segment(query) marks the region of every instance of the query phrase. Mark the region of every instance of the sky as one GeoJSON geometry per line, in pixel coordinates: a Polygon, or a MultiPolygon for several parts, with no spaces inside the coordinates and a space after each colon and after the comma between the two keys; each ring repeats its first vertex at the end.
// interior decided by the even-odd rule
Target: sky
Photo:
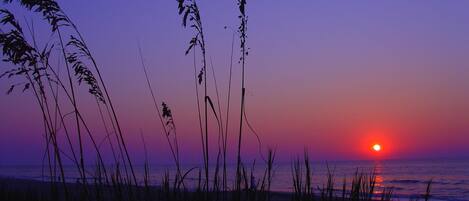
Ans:
{"type": "MultiPolygon", "coordinates": [[[[437,158],[469,158],[469,30],[468,1],[278,1],[248,0],[248,45],[250,49],[246,67],[246,109],[249,122],[255,129],[261,140],[261,151],[275,147],[280,161],[288,161],[306,148],[314,160],[339,160],[437,158]],[[372,153],[371,146],[376,143],[383,145],[381,153],[372,153]]],[[[118,113],[131,154],[136,162],[144,159],[140,131],[144,134],[152,163],[166,163],[170,160],[168,147],[155,113],[141,66],[138,51],[140,45],[158,101],[165,101],[171,107],[177,127],[183,162],[196,163],[202,160],[194,86],[193,55],[184,55],[192,34],[191,30],[182,28],[175,1],[151,0],[123,1],[70,0],[58,2],[78,26],[100,66],[118,113]]],[[[17,91],[10,95],[0,94],[0,164],[29,164],[40,163],[44,152],[43,128],[39,109],[30,92],[21,93],[17,91]]],[[[215,72],[223,110],[226,110],[228,79],[233,32],[238,26],[238,12],[235,1],[199,1],[207,45],[207,58],[215,72]]],[[[230,118],[230,145],[233,158],[239,119],[240,88],[239,41],[235,36],[234,44],[233,89],[230,118]]],[[[80,86],[80,106],[97,136],[102,136],[103,130],[99,123],[95,104],[84,86],[80,86]]],[[[17,6],[1,5],[17,14],[19,19],[32,21],[37,25],[39,40],[44,43],[51,36],[47,28],[41,27],[41,16],[29,13],[17,6]]],[[[259,156],[259,145],[255,135],[246,128],[243,143],[244,158],[255,158],[259,156]]],[[[211,152],[215,154],[216,128],[212,117],[210,126],[211,152]]],[[[0,79],[0,90],[6,91],[15,80],[0,79]]],[[[209,95],[216,100],[213,76],[209,75],[209,95]]],[[[200,69],[201,58],[197,57],[196,62],[200,69]]]]}

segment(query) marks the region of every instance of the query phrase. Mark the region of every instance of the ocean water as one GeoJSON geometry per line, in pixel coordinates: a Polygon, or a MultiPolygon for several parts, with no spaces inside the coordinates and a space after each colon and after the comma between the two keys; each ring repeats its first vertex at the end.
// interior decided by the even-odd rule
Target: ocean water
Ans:
{"type": "MultiPolygon", "coordinates": [[[[313,174],[313,185],[320,187],[327,182],[327,176],[328,168],[334,175],[336,188],[339,189],[343,186],[344,178],[350,184],[352,178],[356,172],[370,173],[374,170],[376,174],[377,188],[378,192],[384,188],[392,187],[396,200],[408,200],[414,198],[418,198],[425,192],[427,184],[430,179],[433,181],[431,187],[431,200],[469,200],[469,160],[453,159],[455,160],[394,160],[372,161],[351,161],[325,162],[311,162],[311,166],[313,174]]],[[[0,176],[40,180],[46,178],[41,166],[0,166],[0,176]]],[[[292,191],[292,184],[291,163],[275,164],[272,190],[286,192],[292,191]]],[[[158,185],[162,179],[165,172],[174,173],[174,167],[166,165],[151,165],[150,169],[151,173],[150,177],[153,185],[158,185]]],[[[70,182],[76,180],[76,172],[74,167],[67,167],[66,171],[67,178],[70,182]]],[[[195,169],[187,175],[187,183],[196,183],[198,176],[198,170],[195,169]]],[[[255,180],[262,177],[264,167],[258,162],[254,169],[255,180]]],[[[136,173],[140,180],[142,180],[143,170],[143,166],[135,166],[136,173]]],[[[233,179],[235,171],[235,166],[228,166],[228,173],[233,179]]],[[[196,166],[192,165],[183,166],[184,171],[196,166]]],[[[253,167],[246,167],[249,171],[253,167]]],[[[211,168],[211,175],[215,171],[211,168]]],[[[228,183],[233,183],[233,180],[229,180],[228,183]]]]}

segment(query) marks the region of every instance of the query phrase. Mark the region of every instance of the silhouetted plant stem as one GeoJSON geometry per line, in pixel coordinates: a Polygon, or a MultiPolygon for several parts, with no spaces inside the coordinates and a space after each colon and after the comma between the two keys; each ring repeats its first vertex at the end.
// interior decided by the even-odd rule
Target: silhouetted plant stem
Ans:
{"type": "Polygon", "coordinates": [[[118,159],[116,153],[115,154],[115,149],[110,136],[112,135],[108,128],[102,111],[99,100],[97,98],[96,101],[96,105],[97,105],[101,120],[103,124],[106,134],[106,138],[108,142],[111,149],[111,150],[115,164],[119,163],[118,162],[118,159]]]}
{"type": "Polygon", "coordinates": [[[178,0],[178,13],[183,16],[182,22],[184,27],[187,27],[188,18],[191,25],[189,26],[195,30],[195,36],[190,40],[188,48],[185,53],[187,55],[194,46],[199,46],[201,51],[202,57],[202,68],[197,76],[198,80],[198,84],[204,83],[204,111],[205,137],[201,140],[205,142],[201,145],[204,147],[204,156],[205,184],[204,188],[206,188],[209,192],[209,157],[208,134],[208,105],[210,99],[207,93],[207,73],[206,69],[207,65],[206,58],[206,48],[202,22],[200,14],[199,9],[195,0],[178,0]],[[188,1],[187,5],[185,2],[188,1]]]}
{"type": "MultiPolygon", "coordinates": [[[[78,162],[73,145],[70,138],[69,132],[65,123],[64,120],[59,104],[58,96],[59,90],[59,86],[60,85],[56,84],[56,89],[55,93],[54,90],[52,86],[52,82],[50,77],[51,76],[46,73],[46,77],[47,83],[51,92],[52,96],[54,100],[54,108],[55,106],[54,119],[55,123],[52,125],[55,125],[53,129],[55,134],[56,133],[58,132],[57,126],[58,116],[60,116],[60,123],[65,132],[65,135],[73,157],[73,162],[77,165],[79,172],[80,170],[80,165],[78,162]]],[[[27,22],[26,24],[29,31],[31,35],[34,47],[34,49],[38,50],[38,46],[36,40],[33,23],[31,21],[31,27],[27,22]]],[[[46,62],[48,62],[48,58],[43,58],[43,56],[45,57],[49,54],[43,54],[40,58],[42,65],[46,67],[53,68],[46,62]]],[[[46,139],[48,143],[48,145],[50,141],[46,139]]],[[[56,80],[59,80],[58,76],[56,80]]]]}
{"type": "MultiPolygon", "coordinates": [[[[57,142],[56,133],[53,127],[53,121],[43,82],[44,71],[46,67],[42,66],[39,66],[38,59],[41,54],[37,52],[35,48],[28,43],[25,38],[22,29],[12,13],[1,8],[2,19],[1,23],[4,25],[11,25],[13,29],[6,33],[1,32],[1,42],[3,53],[5,57],[4,61],[9,62],[20,67],[16,69],[13,69],[1,75],[11,74],[8,76],[18,75],[24,76],[27,80],[27,84],[24,85],[23,91],[33,86],[35,96],[40,107],[45,127],[46,136],[52,140],[54,158],[53,162],[57,161],[60,173],[62,177],[61,180],[64,187],[65,195],[68,196],[68,190],[67,192],[64,176],[63,165],[57,142]]],[[[15,85],[12,85],[7,93],[11,93],[15,85]]]]}
{"type": "Polygon", "coordinates": [[[149,166],[148,153],[145,140],[143,133],[144,132],[140,129],[141,138],[144,150],[144,185],[145,191],[148,195],[149,189],[149,166]]]}
{"type": "Polygon", "coordinates": [[[431,196],[430,195],[431,190],[431,186],[433,182],[433,179],[430,179],[427,184],[425,193],[423,197],[424,197],[425,201],[428,201],[429,200],[431,196]]]}
{"type": "Polygon", "coordinates": [[[268,154],[267,172],[267,200],[270,201],[271,197],[271,187],[273,176],[273,166],[275,159],[276,151],[272,149],[269,149],[268,154]]]}
{"type": "Polygon", "coordinates": [[[194,72],[195,84],[196,98],[198,114],[199,123],[201,139],[202,151],[204,164],[204,168],[205,170],[206,160],[206,152],[205,147],[204,134],[203,130],[201,113],[199,97],[199,92],[197,80],[197,76],[196,59],[196,50],[194,47],[193,52],[193,62],[194,72]]]}
{"type": "Polygon", "coordinates": [[[80,163],[81,169],[81,178],[83,181],[83,186],[85,190],[85,197],[87,193],[86,186],[87,180],[85,172],[84,156],[83,149],[83,145],[81,131],[81,127],[78,118],[78,111],[76,103],[76,99],[73,85],[70,70],[68,63],[64,45],[60,29],[57,30],[62,52],[66,67],[69,84],[70,89],[71,93],[71,102],[74,108],[75,112],[76,127],[77,131],[79,148],[80,163]]]}
{"type": "MultiPolygon", "coordinates": [[[[241,21],[238,31],[240,35],[241,46],[241,54],[240,61],[242,66],[241,79],[241,98],[240,119],[238,139],[237,160],[236,183],[236,189],[239,195],[241,188],[240,189],[241,178],[240,166],[241,164],[241,148],[242,138],[243,118],[244,114],[245,88],[245,59],[247,54],[246,49],[246,41],[247,21],[247,17],[245,11],[246,0],[239,0],[237,1],[240,13],[239,17],[241,21]]],[[[240,200],[240,196],[237,196],[238,200],[240,200]]]]}
{"type": "Polygon", "coordinates": [[[230,106],[231,94],[232,75],[234,48],[234,39],[235,33],[234,31],[232,35],[231,48],[230,60],[229,73],[228,89],[227,100],[226,119],[224,120],[226,121],[225,126],[225,136],[223,144],[223,189],[225,190],[227,187],[227,172],[226,168],[227,148],[227,141],[228,135],[230,106]]]}
{"type": "Polygon", "coordinates": [[[207,81],[207,75],[206,66],[207,68],[206,57],[205,42],[204,35],[202,25],[197,5],[194,0],[194,6],[196,11],[199,16],[199,23],[201,43],[200,45],[202,53],[202,55],[203,67],[202,67],[204,79],[203,78],[204,86],[204,114],[205,122],[204,120],[205,126],[205,151],[206,155],[205,174],[206,178],[205,182],[205,185],[208,193],[209,189],[209,148],[208,143],[209,145],[208,136],[208,108],[207,81]]]}
{"type": "MultiPolygon", "coordinates": [[[[123,137],[122,131],[120,128],[119,122],[113,105],[101,74],[95,60],[91,54],[81,34],[78,30],[76,26],[62,11],[54,1],[54,9],[52,13],[44,12],[44,15],[47,15],[48,19],[52,19],[50,22],[53,27],[53,30],[58,30],[61,25],[62,21],[71,27],[77,34],[78,38],[71,36],[71,41],[66,45],[72,45],[77,47],[82,55],[86,56],[92,63],[95,70],[98,75],[99,81],[104,90],[105,97],[102,96],[101,92],[97,83],[91,83],[93,88],[89,90],[93,95],[97,96],[100,100],[109,104],[112,114],[112,118],[111,120],[115,122],[117,127],[119,143],[124,151],[126,156],[126,159],[129,164],[135,185],[137,182],[131,161],[123,137]]],[[[68,62],[75,62],[74,65],[81,65],[82,69],[87,70],[86,67],[82,67],[83,63],[78,63],[76,53],[71,55],[67,55],[68,62]]],[[[33,5],[27,8],[31,9],[34,5],[34,3],[27,3],[26,5],[33,5]]],[[[95,81],[94,77],[91,77],[92,81],[95,81]]],[[[37,5],[41,8],[42,5],[37,5]]],[[[64,46],[63,42],[60,43],[64,46]]],[[[35,11],[41,11],[40,9],[35,11]]]]}
{"type": "MultiPolygon", "coordinates": [[[[18,52],[22,54],[26,53],[25,57],[29,60],[30,64],[34,64],[34,70],[35,76],[34,81],[38,83],[38,91],[44,104],[42,106],[43,111],[46,111],[45,116],[46,122],[54,148],[58,164],[63,173],[63,169],[60,154],[61,151],[57,143],[57,123],[52,123],[54,121],[50,114],[49,104],[47,100],[42,82],[41,77],[45,75],[50,85],[50,81],[47,70],[53,68],[49,66],[47,61],[51,50],[46,51],[47,45],[43,52],[39,52],[24,42],[22,45],[26,48],[28,52],[18,52]],[[44,65],[40,68],[36,68],[39,61],[44,65]]],[[[71,22],[62,11],[56,2],[51,0],[45,0],[43,1],[20,1],[22,6],[23,6],[30,10],[41,13],[51,26],[53,34],[56,31],[59,35],[60,43],[63,55],[69,63],[76,61],[76,56],[71,62],[65,53],[65,46],[63,42],[60,30],[60,27],[70,25],[71,22]]],[[[85,122],[79,114],[76,102],[75,94],[71,80],[71,74],[67,65],[67,73],[72,93],[72,97],[69,96],[75,112],[75,119],[79,136],[79,143],[81,147],[80,152],[81,172],[83,183],[87,183],[85,170],[84,166],[82,142],[81,139],[81,127],[80,120],[86,128],[86,125],[85,122]]],[[[84,79],[90,86],[90,91],[93,95],[101,97],[101,93],[98,86],[95,82],[94,78],[90,71],[79,63],[79,66],[74,66],[76,74],[79,78],[79,82],[84,79]]],[[[86,129],[95,147],[100,160],[103,165],[101,156],[94,140],[88,128],[86,129]]],[[[18,23],[11,21],[11,23],[16,29],[21,30],[21,29],[18,23]]],[[[56,114],[59,111],[57,98],[56,101],[55,108],[56,114]]],[[[81,45],[80,41],[73,41],[73,35],[71,43],[81,45]]],[[[61,84],[68,96],[66,87],[61,83],[61,84]]],[[[11,59],[9,60],[16,64],[15,59],[11,59]]],[[[10,3],[12,0],[6,0],[5,3],[10,3]]],[[[30,85],[25,85],[25,91],[29,86],[30,85]]],[[[53,89],[51,89],[52,95],[55,94],[53,89]]],[[[80,49],[85,51],[86,54],[90,52],[86,50],[80,49]]],[[[59,75],[56,81],[60,81],[59,75]]],[[[57,115],[55,118],[55,122],[57,122],[57,115]]],[[[62,175],[62,180],[64,180],[64,175],[62,175]]],[[[23,36],[21,40],[25,41],[23,36]]],[[[34,41],[34,34],[32,33],[34,41]]],[[[64,155],[68,157],[65,153],[64,155]]]]}
{"type": "MultiPolygon", "coordinates": [[[[102,86],[104,90],[107,101],[111,109],[112,113],[112,114],[116,123],[116,127],[117,127],[122,146],[124,150],[126,155],[127,161],[131,170],[132,175],[135,185],[137,185],[138,184],[133,166],[126,145],[118,119],[113,105],[105,84],[101,74],[98,68],[95,60],[91,57],[90,57],[94,67],[97,73],[102,86]]],[[[80,34],[79,34],[81,39],[82,38],[80,34]]]]}
{"type": "MultiPolygon", "coordinates": [[[[96,152],[100,163],[103,168],[102,170],[105,175],[107,175],[107,173],[99,148],[90,130],[80,112],[78,108],[74,107],[74,113],[76,113],[78,119],[81,124],[84,128],[89,137],[96,152]]],[[[48,68],[53,74],[56,78],[56,82],[64,91],[67,98],[68,96],[69,101],[72,102],[73,98],[62,81],[60,79],[59,75],[53,70],[51,66],[48,68]]],[[[83,173],[85,174],[86,170],[87,169],[83,169],[83,173]]],[[[107,180],[107,176],[105,177],[107,180]]]]}
{"type": "MultiPolygon", "coordinates": [[[[127,179],[130,179],[128,170],[127,163],[125,155],[119,136],[115,122],[111,113],[111,109],[110,109],[108,104],[102,104],[105,106],[106,112],[107,115],[110,120],[114,135],[117,142],[117,146],[119,151],[119,156],[122,161],[122,164],[124,168],[124,172],[127,179]]],[[[119,163],[116,165],[119,166],[119,163]]],[[[117,170],[120,170],[118,167],[117,170]]],[[[120,177],[119,179],[121,179],[120,177]]]]}
{"type": "Polygon", "coordinates": [[[147,85],[151,95],[157,115],[158,118],[160,122],[164,132],[164,134],[168,142],[169,148],[170,146],[171,153],[177,169],[176,179],[175,183],[178,183],[182,175],[181,173],[179,157],[177,140],[177,136],[175,131],[175,127],[173,127],[174,136],[175,142],[174,147],[170,139],[170,135],[171,133],[167,128],[167,124],[164,122],[162,114],[158,106],[154,92],[149,79],[148,74],[143,58],[143,57],[140,45],[139,48],[139,54],[143,71],[144,71],[145,76],[147,85]]]}
{"type": "MultiPolygon", "coordinates": [[[[221,107],[220,98],[219,94],[217,81],[215,72],[212,60],[210,60],[211,67],[212,71],[212,75],[214,82],[215,89],[217,101],[218,111],[219,117],[217,118],[218,130],[219,135],[218,136],[218,146],[216,164],[214,176],[214,188],[217,193],[220,189],[219,184],[219,174],[220,158],[224,156],[222,156],[224,147],[224,143],[225,139],[223,123],[221,107]]],[[[212,110],[214,111],[215,110],[212,106],[212,110]]],[[[215,112],[213,113],[217,116],[215,112]]]]}

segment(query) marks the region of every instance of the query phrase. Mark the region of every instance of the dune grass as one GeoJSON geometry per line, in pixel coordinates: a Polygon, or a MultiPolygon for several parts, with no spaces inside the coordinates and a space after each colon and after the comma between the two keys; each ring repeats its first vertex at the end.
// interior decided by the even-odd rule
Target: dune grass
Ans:
{"type": "MultiPolygon", "coordinates": [[[[120,201],[147,200],[178,201],[189,200],[212,201],[238,201],[242,200],[255,201],[286,200],[300,201],[319,200],[392,200],[392,188],[376,193],[376,177],[374,173],[366,174],[357,172],[350,184],[344,179],[341,187],[336,185],[333,170],[328,170],[327,183],[322,186],[313,186],[312,171],[306,151],[302,159],[296,158],[292,164],[292,194],[282,195],[271,192],[271,185],[274,180],[276,150],[267,149],[266,158],[262,156],[261,165],[256,165],[255,161],[250,164],[245,163],[242,159],[243,124],[247,124],[253,132],[252,126],[247,122],[245,107],[245,70],[248,53],[247,42],[247,0],[237,0],[240,23],[237,31],[233,35],[226,109],[220,99],[214,65],[211,65],[214,82],[216,101],[212,101],[212,93],[208,89],[208,84],[206,43],[200,10],[195,0],[178,0],[178,12],[182,17],[182,25],[193,30],[194,34],[185,53],[193,53],[195,90],[202,149],[203,166],[182,171],[175,121],[168,103],[162,102],[152,86],[144,61],[141,49],[138,50],[149,93],[153,102],[158,124],[162,125],[162,134],[166,137],[176,169],[175,175],[165,174],[157,186],[151,186],[149,159],[145,154],[143,182],[139,182],[126,145],[125,135],[122,131],[117,113],[98,65],[78,28],[54,0],[39,0],[35,1],[23,0],[4,0],[4,4],[18,3],[27,10],[41,15],[55,37],[55,41],[51,41],[43,47],[39,47],[36,42],[33,24],[26,24],[28,32],[24,31],[21,23],[17,21],[14,14],[3,8],[0,12],[1,17],[0,40],[4,61],[14,66],[2,73],[0,77],[11,78],[14,82],[6,93],[11,93],[17,88],[21,88],[23,92],[31,92],[41,112],[44,129],[43,137],[45,142],[44,167],[48,172],[43,182],[31,188],[12,188],[9,183],[0,182],[0,200],[94,200],[99,201],[116,200],[120,201]],[[227,166],[228,139],[232,77],[234,37],[236,33],[239,37],[241,74],[240,121],[236,145],[236,175],[228,175],[227,166]],[[89,126],[80,109],[77,90],[84,84],[96,102],[97,109],[106,132],[103,139],[97,140],[97,135],[89,126]],[[64,169],[64,161],[72,162],[79,176],[74,182],[68,180],[64,169]],[[209,146],[209,123],[215,123],[218,127],[217,139],[218,145],[214,148],[209,146]],[[113,164],[105,164],[102,154],[102,143],[107,143],[112,152],[113,164]],[[95,156],[85,156],[84,140],[91,141],[95,156]],[[87,157],[97,158],[93,168],[89,169],[85,162],[87,157]],[[54,65],[49,61],[54,56],[61,58],[63,65],[54,65]],[[187,181],[186,176],[193,172],[199,173],[195,181],[187,181]],[[215,162],[210,160],[210,151],[216,149],[217,156],[215,162]],[[259,167],[264,168],[261,175],[255,175],[255,169],[259,167]],[[199,55],[203,60],[200,68],[196,61],[199,55]],[[209,115],[215,116],[216,122],[209,122],[209,115]],[[234,184],[228,184],[229,178],[234,178],[234,184]],[[212,173],[209,165],[213,163],[215,167],[212,173]],[[188,187],[190,182],[196,187],[188,187]]],[[[422,199],[430,200],[431,180],[422,199]]],[[[147,154],[146,144],[142,133],[142,143],[147,154]]]]}

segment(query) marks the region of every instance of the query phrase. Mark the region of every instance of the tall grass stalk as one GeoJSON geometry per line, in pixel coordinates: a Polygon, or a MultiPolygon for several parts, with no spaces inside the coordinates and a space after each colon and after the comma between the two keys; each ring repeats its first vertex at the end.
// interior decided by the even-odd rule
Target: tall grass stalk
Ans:
{"type": "Polygon", "coordinates": [[[425,201],[431,200],[430,199],[431,195],[430,194],[431,190],[431,186],[433,182],[433,179],[430,179],[427,184],[426,189],[424,196],[423,196],[425,201]]]}
{"type": "MultiPolygon", "coordinates": [[[[240,193],[241,187],[241,174],[240,169],[241,163],[241,149],[242,137],[243,119],[244,115],[245,87],[245,62],[247,54],[246,43],[247,35],[247,18],[245,8],[246,0],[237,0],[238,7],[240,12],[239,18],[241,22],[238,28],[238,32],[240,35],[240,41],[241,53],[240,62],[242,67],[241,78],[241,96],[240,119],[238,139],[237,156],[236,184],[236,189],[238,193],[240,193]]],[[[238,200],[242,197],[238,196],[238,200]]]]}
{"type": "Polygon", "coordinates": [[[51,140],[53,147],[54,161],[58,162],[61,178],[66,194],[67,192],[65,183],[63,165],[61,155],[59,151],[56,135],[53,124],[53,118],[51,115],[50,104],[47,97],[44,85],[44,80],[47,75],[43,72],[46,68],[38,59],[46,56],[45,53],[42,54],[26,41],[23,30],[15,18],[14,15],[7,10],[1,8],[0,13],[2,16],[1,23],[5,26],[9,25],[12,28],[6,33],[2,31],[0,37],[0,42],[3,49],[4,61],[9,62],[18,67],[7,71],[0,75],[2,77],[8,74],[8,77],[17,76],[22,76],[26,78],[26,82],[12,85],[11,86],[7,93],[8,94],[12,92],[15,86],[24,85],[23,92],[31,87],[33,90],[35,98],[41,110],[46,136],[46,138],[51,140]]]}
{"type": "MultiPolygon", "coordinates": [[[[227,188],[227,160],[228,138],[229,120],[230,108],[231,92],[232,78],[234,47],[234,41],[235,33],[234,31],[232,35],[231,48],[230,60],[229,71],[229,78],[228,83],[227,102],[226,115],[225,124],[225,135],[223,143],[223,182],[222,180],[223,185],[224,193],[227,188]]],[[[224,199],[226,199],[225,194],[225,192],[224,194],[224,199]]]]}
{"type": "Polygon", "coordinates": [[[148,89],[150,92],[157,116],[162,127],[169,146],[175,164],[177,169],[176,178],[175,184],[176,183],[180,182],[181,175],[181,170],[179,158],[179,153],[178,149],[177,136],[174,123],[172,119],[173,118],[171,112],[168,113],[168,109],[165,103],[163,103],[163,114],[160,110],[157,103],[155,94],[150,82],[147,70],[144,61],[141,48],[139,45],[139,52],[141,63],[142,68],[144,72],[148,89]],[[165,123],[165,115],[172,120],[165,123]],[[174,139],[174,145],[170,138],[173,131],[174,139]],[[171,129],[167,129],[167,125],[172,126],[171,129]]]}
{"type": "MultiPolygon", "coordinates": [[[[203,81],[204,91],[204,129],[205,135],[202,139],[203,143],[202,146],[203,146],[205,178],[205,187],[208,192],[209,188],[209,162],[208,119],[208,104],[210,100],[207,89],[207,73],[206,46],[204,34],[200,12],[197,4],[195,0],[178,0],[178,13],[183,16],[182,21],[183,26],[187,27],[189,21],[190,27],[194,29],[195,35],[190,39],[189,46],[185,53],[187,55],[195,46],[199,46],[202,56],[202,67],[197,76],[199,86],[203,81]]],[[[198,99],[198,93],[197,96],[198,99]]]]}

